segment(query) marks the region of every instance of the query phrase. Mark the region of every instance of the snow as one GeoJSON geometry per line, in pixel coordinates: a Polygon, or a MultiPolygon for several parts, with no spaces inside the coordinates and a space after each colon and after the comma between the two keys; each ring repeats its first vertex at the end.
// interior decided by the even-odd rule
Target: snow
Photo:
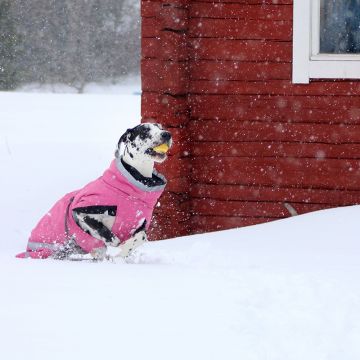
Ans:
{"type": "Polygon", "coordinates": [[[333,209],[257,226],[145,244],[131,264],[113,263],[64,262],[14,259],[14,255],[24,249],[29,232],[39,218],[64,193],[77,188],[96,177],[107,167],[121,132],[139,121],[140,97],[124,91],[121,95],[99,95],[0,93],[1,234],[0,241],[0,326],[1,358],[14,360],[35,359],[87,359],[110,358],[138,359],[317,360],[358,360],[360,356],[360,300],[359,229],[360,207],[333,209]]]}

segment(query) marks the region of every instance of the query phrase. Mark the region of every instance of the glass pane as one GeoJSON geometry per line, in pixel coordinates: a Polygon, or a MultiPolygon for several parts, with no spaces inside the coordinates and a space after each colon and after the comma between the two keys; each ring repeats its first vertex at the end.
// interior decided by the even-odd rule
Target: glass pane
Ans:
{"type": "Polygon", "coordinates": [[[321,0],[320,5],[320,53],[347,54],[360,53],[360,0],[321,0]]]}

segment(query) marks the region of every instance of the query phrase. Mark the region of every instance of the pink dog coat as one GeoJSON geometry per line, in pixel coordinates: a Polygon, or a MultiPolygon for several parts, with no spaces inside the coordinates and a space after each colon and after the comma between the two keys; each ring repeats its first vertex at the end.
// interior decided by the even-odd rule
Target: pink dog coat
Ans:
{"type": "Polygon", "coordinates": [[[72,215],[72,210],[80,207],[95,206],[116,206],[116,218],[111,230],[123,243],[131,237],[136,229],[146,220],[146,229],[149,226],[154,207],[165,188],[166,180],[162,175],[154,171],[155,175],[164,181],[164,185],[149,187],[136,180],[132,176],[125,168],[119,159],[115,159],[101,177],[90,183],[80,190],[69,193],[57,202],[48,213],[44,216],[33,230],[27,245],[26,252],[16,255],[20,258],[47,258],[62,246],[72,237],[83,250],[88,253],[96,248],[105,247],[104,242],[95,238],[88,234],[77,225],[72,215]]]}

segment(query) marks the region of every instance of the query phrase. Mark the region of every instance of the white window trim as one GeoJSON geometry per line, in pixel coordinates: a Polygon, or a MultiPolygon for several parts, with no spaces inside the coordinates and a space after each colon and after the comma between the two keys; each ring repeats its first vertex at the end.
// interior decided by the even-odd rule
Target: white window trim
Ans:
{"type": "Polygon", "coordinates": [[[293,83],[299,83],[308,84],[311,78],[322,79],[360,79],[360,55],[336,54],[319,54],[320,14],[320,0],[294,0],[293,13],[293,83]]]}

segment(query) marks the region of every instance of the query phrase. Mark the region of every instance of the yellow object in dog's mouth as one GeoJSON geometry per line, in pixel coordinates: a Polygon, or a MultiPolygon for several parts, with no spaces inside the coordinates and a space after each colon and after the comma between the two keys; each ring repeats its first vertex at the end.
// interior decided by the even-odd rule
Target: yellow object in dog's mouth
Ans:
{"type": "Polygon", "coordinates": [[[166,144],[164,143],[158,146],[153,148],[154,151],[161,154],[165,154],[169,149],[169,146],[166,144]]]}

